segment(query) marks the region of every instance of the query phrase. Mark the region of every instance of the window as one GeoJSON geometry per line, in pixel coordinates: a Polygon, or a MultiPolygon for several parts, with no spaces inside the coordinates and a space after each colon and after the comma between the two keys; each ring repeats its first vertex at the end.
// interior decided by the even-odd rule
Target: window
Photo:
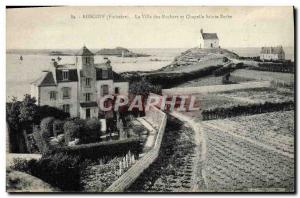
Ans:
{"type": "Polygon", "coordinates": [[[103,85],[101,86],[102,92],[102,96],[108,95],[109,93],[108,85],[103,85]]]}
{"type": "Polygon", "coordinates": [[[65,71],[61,72],[63,73],[63,80],[68,80],[69,78],[69,71],[65,71]]]}
{"type": "Polygon", "coordinates": [[[91,116],[90,109],[88,107],[86,110],[86,119],[89,119],[91,116]]]}
{"type": "Polygon", "coordinates": [[[102,77],[103,79],[107,79],[108,77],[108,70],[104,69],[102,71],[102,77]]]}
{"type": "Polygon", "coordinates": [[[70,105],[68,104],[64,104],[63,107],[63,111],[67,113],[70,113],[70,105]]]}
{"type": "Polygon", "coordinates": [[[119,87],[115,87],[115,94],[119,94],[119,87]]]}
{"type": "Polygon", "coordinates": [[[56,91],[50,91],[50,100],[56,100],[56,91]]]}
{"type": "Polygon", "coordinates": [[[88,64],[89,66],[90,62],[90,58],[89,57],[85,57],[85,64],[88,64]]]}
{"type": "Polygon", "coordinates": [[[91,87],[91,78],[86,78],[86,87],[91,87]]]}
{"type": "Polygon", "coordinates": [[[85,93],[85,98],[87,102],[91,100],[91,93],[85,93]]]}
{"type": "Polygon", "coordinates": [[[65,88],[62,88],[63,95],[63,99],[67,99],[70,98],[70,91],[71,89],[67,87],[63,87],[65,88]]]}

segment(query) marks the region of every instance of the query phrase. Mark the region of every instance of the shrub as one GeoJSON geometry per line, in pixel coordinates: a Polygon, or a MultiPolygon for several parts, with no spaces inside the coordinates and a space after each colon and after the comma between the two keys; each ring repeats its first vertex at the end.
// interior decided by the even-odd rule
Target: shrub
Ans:
{"type": "Polygon", "coordinates": [[[43,133],[39,127],[38,126],[34,126],[32,135],[40,153],[45,153],[49,150],[49,146],[47,140],[50,140],[44,138],[42,133],[43,133]]]}
{"type": "Polygon", "coordinates": [[[46,117],[53,117],[57,119],[63,120],[69,117],[70,116],[69,113],[67,113],[62,110],[55,107],[53,107],[45,105],[46,106],[38,106],[37,117],[38,115],[38,120],[41,120],[46,117]]]}
{"type": "Polygon", "coordinates": [[[80,124],[79,126],[78,122],[72,121],[67,121],[66,123],[65,121],[64,127],[65,139],[65,143],[67,144],[76,137],[78,137],[78,134],[80,130],[80,124]]]}
{"type": "Polygon", "coordinates": [[[75,190],[79,190],[80,163],[79,158],[74,156],[68,155],[65,153],[55,153],[57,154],[47,155],[43,156],[37,163],[37,168],[33,170],[32,169],[32,174],[51,184],[60,188],[63,190],[68,190],[72,191],[75,190]]]}
{"type": "Polygon", "coordinates": [[[63,133],[64,132],[63,128],[64,124],[64,121],[59,120],[55,120],[53,123],[53,132],[54,136],[56,136],[63,133]]]}
{"type": "Polygon", "coordinates": [[[97,120],[87,120],[85,124],[85,128],[84,130],[80,130],[79,134],[80,142],[83,143],[90,143],[99,141],[101,133],[100,131],[101,127],[101,125],[99,121],[97,120]]]}
{"type": "Polygon", "coordinates": [[[46,118],[45,118],[41,121],[40,126],[42,133],[43,138],[46,138],[47,139],[51,137],[52,135],[53,137],[53,129],[54,117],[48,117],[46,118]]]}
{"type": "Polygon", "coordinates": [[[35,139],[33,135],[33,133],[27,135],[28,141],[28,151],[31,153],[37,153],[39,152],[39,148],[38,147],[35,139]]]}
{"type": "Polygon", "coordinates": [[[18,171],[24,172],[30,174],[31,174],[31,170],[34,168],[37,161],[36,159],[27,160],[25,159],[19,158],[15,158],[13,161],[12,165],[9,167],[12,169],[18,171]]]}
{"type": "Polygon", "coordinates": [[[78,156],[69,155],[65,153],[57,153],[53,154],[44,155],[40,160],[30,160],[28,161],[20,159],[16,160],[14,164],[11,168],[20,171],[25,172],[39,178],[48,183],[65,191],[75,191],[80,190],[80,174],[82,169],[87,165],[88,161],[81,162],[78,156]]]}

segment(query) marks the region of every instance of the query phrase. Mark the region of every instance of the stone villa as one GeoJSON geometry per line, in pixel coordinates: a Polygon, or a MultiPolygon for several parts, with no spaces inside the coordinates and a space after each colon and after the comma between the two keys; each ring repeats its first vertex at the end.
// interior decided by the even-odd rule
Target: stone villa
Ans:
{"type": "Polygon", "coordinates": [[[54,62],[53,68],[48,71],[43,71],[42,76],[31,84],[31,95],[35,97],[38,105],[47,105],[59,108],[69,113],[73,117],[79,117],[83,119],[94,118],[98,118],[101,112],[100,112],[97,101],[102,97],[106,95],[122,94],[127,96],[129,87],[128,82],[119,82],[114,76],[112,68],[108,59],[102,64],[94,64],[94,54],[89,49],[84,46],[80,51],[75,54],[75,64],[68,64],[60,65],[56,62],[54,62]]]}
{"type": "Polygon", "coordinates": [[[219,48],[219,40],[217,34],[218,33],[204,33],[202,28],[200,31],[201,35],[200,33],[200,48],[219,48]]]}
{"type": "Polygon", "coordinates": [[[261,48],[260,57],[261,60],[284,60],[285,58],[285,53],[282,46],[277,46],[279,47],[263,47],[261,48]]]}

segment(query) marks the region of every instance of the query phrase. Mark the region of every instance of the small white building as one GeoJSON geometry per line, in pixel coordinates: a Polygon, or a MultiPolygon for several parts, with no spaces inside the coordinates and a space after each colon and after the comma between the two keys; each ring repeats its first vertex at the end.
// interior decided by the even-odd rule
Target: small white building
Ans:
{"type": "Polygon", "coordinates": [[[218,33],[204,33],[202,28],[200,31],[201,35],[200,33],[200,48],[219,48],[219,40],[217,34],[218,33]]]}
{"type": "Polygon", "coordinates": [[[59,108],[69,113],[71,117],[79,117],[83,119],[94,118],[98,118],[100,113],[98,103],[102,96],[120,94],[127,95],[129,88],[129,82],[115,82],[118,81],[114,76],[112,68],[108,59],[103,64],[94,64],[94,54],[84,46],[75,56],[75,64],[70,64],[60,65],[55,62],[51,70],[47,71],[43,71],[42,76],[37,80],[31,83],[31,95],[37,99],[37,105],[46,105],[59,108]]]}
{"type": "Polygon", "coordinates": [[[285,53],[282,46],[277,46],[279,47],[262,47],[261,50],[260,55],[260,59],[264,61],[265,60],[284,60],[285,58],[285,53]]]}

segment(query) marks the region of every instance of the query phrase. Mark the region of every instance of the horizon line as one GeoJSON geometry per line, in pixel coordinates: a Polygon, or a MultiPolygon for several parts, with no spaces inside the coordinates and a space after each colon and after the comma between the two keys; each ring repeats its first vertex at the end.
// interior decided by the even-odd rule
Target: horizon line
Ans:
{"type": "MultiPolygon", "coordinates": [[[[81,47],[79,48],[6,48],[6,52],[8,50],[70,50],[81,49],[81,47]]],[[[136,47],[124,47],[122,48],[133,49],[186,49],[199,48],[196,46],[194,47],[142,47],[144,48],[136,47]]],[[[294,48],[294,46],[275,45],[274,45],[265,45],[261,46],[256,46],[240,47],[236,46],[226,47],[221,47],[222,49],[231,48],[253,48],[270,47],[274,47],[281,46],[285,48],[294,48]]],[[[121,46],[118,46],[114,47],[109,47],[95,48],[91,48],[87,47],[90,49],[113,49],[119,47],[123,47],[121,46]]],[[[211,48],[206,48],[209,49],[211,48]]],[[[204,47],[203,49],[205,49],[204,47]]]]}

